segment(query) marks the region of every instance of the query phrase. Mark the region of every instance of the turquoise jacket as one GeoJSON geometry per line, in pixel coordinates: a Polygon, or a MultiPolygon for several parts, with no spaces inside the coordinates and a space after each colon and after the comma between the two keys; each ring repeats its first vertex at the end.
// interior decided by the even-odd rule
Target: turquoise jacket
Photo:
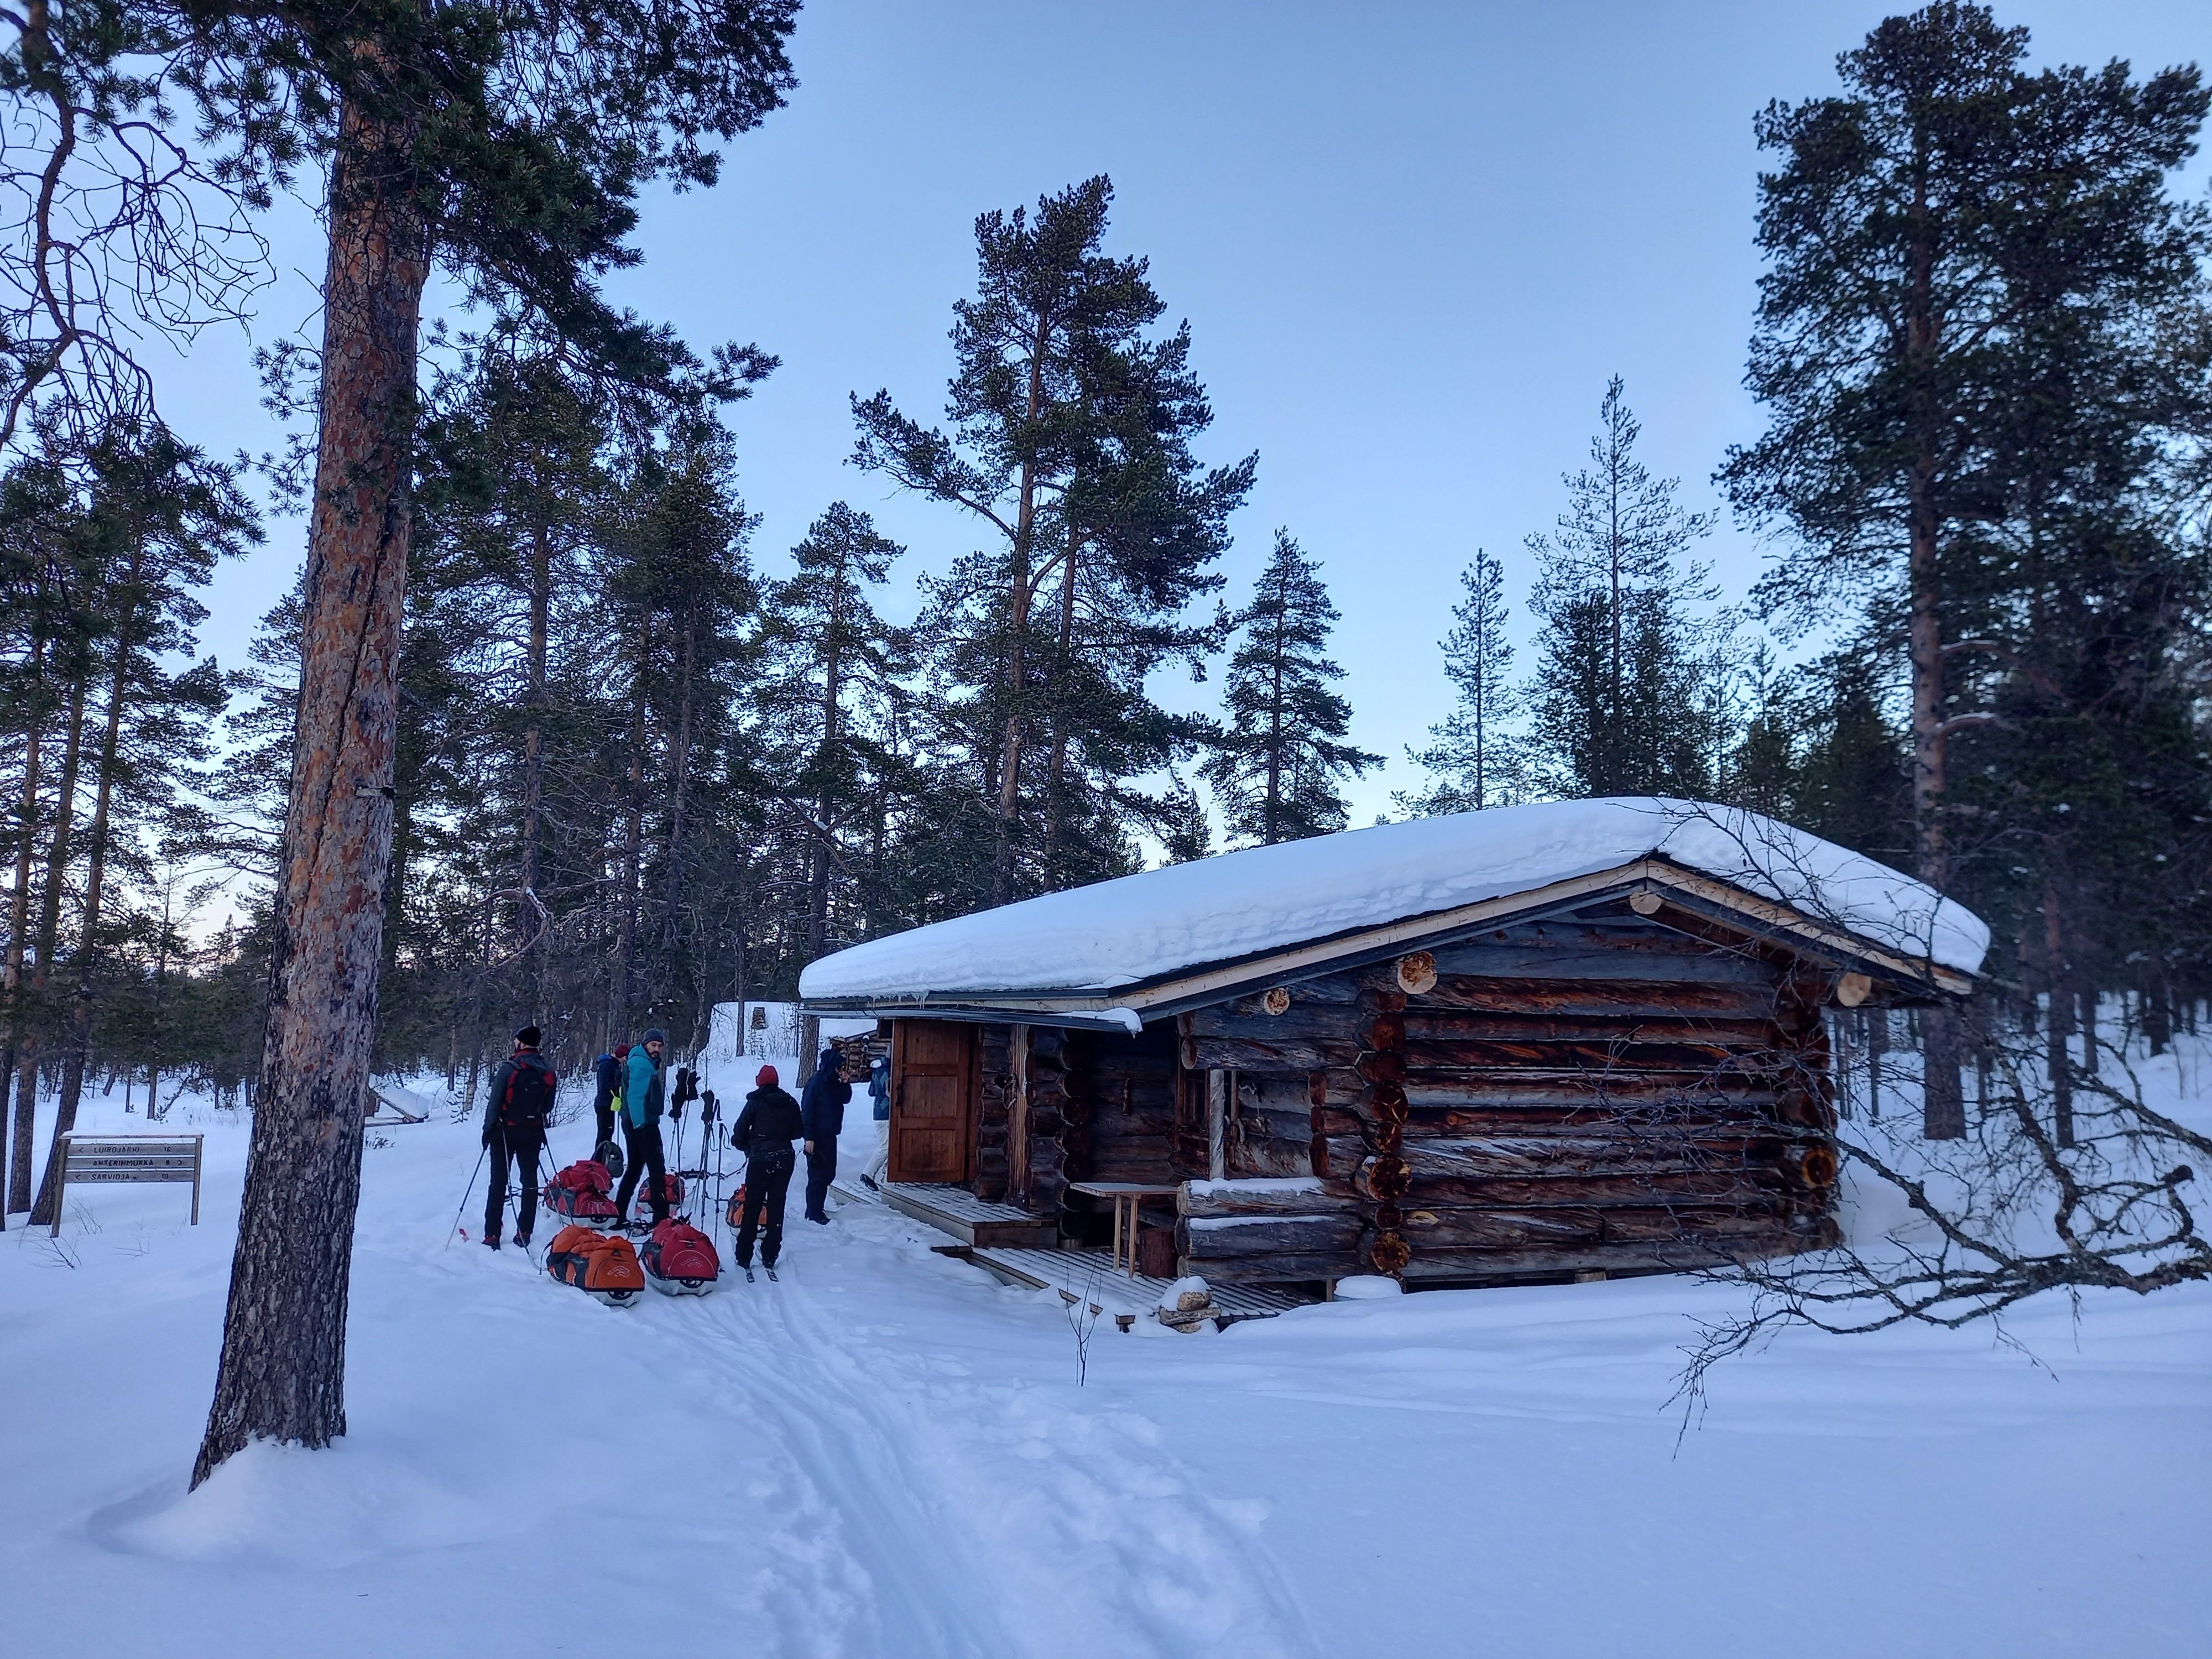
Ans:
{"type": "Polygon", "coordinates": [[[643,1043],[634,1045],[629,1057],[625,1086],[623,1092],[624,1113],[632,1126],[641,1127],[661,1118],[664,1102],[662,1067],[651,1058],[643,1043]]]}

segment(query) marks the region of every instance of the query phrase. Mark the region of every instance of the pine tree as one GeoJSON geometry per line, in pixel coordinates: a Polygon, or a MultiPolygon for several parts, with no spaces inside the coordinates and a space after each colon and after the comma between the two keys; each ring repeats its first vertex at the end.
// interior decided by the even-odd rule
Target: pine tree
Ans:
{"type": "Polygon", "coordinates": [[[1437,781],[1425,792],[1393,796],[1401,809],[1420,816],[1479,810],[1520,800],[1528,790],[1526,767],[1519,742],[1508,726],[1522,709],[1522,695],[1510,678],[1515,649],[1507,637],[1503,567],[1498,561],[1480,550],[1460,575],[1464,597],[1453,609],[1454,626],[1441,642],[1448,673],[1458,696],[1447,719],[1431,728],[1432,743],[1422,750],[1407,749],[1408,759],[1435,775],[1437,781]]]}
{"type": "Polygon", "coordinates": [[[1682,553],[1711,530],[1710,516],[1686,511],[1675,501],[1680,481],[1654,477],[1634,454],[1640,426],[1625,403],[1625,385],[1617,375],[1607,385],[1587,468],[1564,476],[1570,501],[1553,533],[1528,538],[1540,572],[1531,606],[1542,620],[1539,666],[1530,689],[1536,764],[1554,792],[1577,797],[1659,793],[1695,798],[1708,793],[1710,725],[1701,628],[1689,606],[1712,597],[1704,567],[1682,563],[1682,553]]]}
{"type": "Polygon", "coordinates": [[[599,271],[631,262],[635,194],[655,175],[711,184],[717,167],[710,143],[757,125],[792,82],[784,46],[796,12],[792,0],[708,0],[648,11],[616,0],[579,32],[568,9],[304,8],[278,17],[222,5],[176,14],[173,26],[192,47],[171,59],[202,131],[235,149],[231,177],[258,189],[319,150],[330,166],[322,367],[298,724],[276,921],[268,1036],[216,1389],[193,1484],[255,1437],[322,1445],[342,1431],[345,1307],[392,821],[392,783],[422,300],[435,257],[474,291],[541,316],[578,356],[645,380],[681,374],[689,358],[671,337],[607,307],[595,286],[599,271]]]}
{"type": "Polygon", "coordinates": [[[1319,576],[1319,562],[1306,557],[1286,530],[1278,530],[1273,554],[1249,603],[1231,619],[1243,637],[1230,663],[1224,694],[1226,723],[1202,769],[1220,799],[1230,833],[1267,844],[1329,833],[1344,828],[1349,811],[1338,785],[1382,763],[1382,758],[1346,742],[1352,711],[1346,700],[1330,689],[1344,672],[1324,654],[1338,612],[1319,576]]]}
{"type": "Polygon", "coordinates": [[[931,844],[950,854],[987,845],[988,869],[949,866],[941,875],[958,908],[1111,872],[1133,856],[1134,828],[1176,829],[1183,795],[1149,796],[1133,786],[1194,747],[1199,729],[1160,708],[1146,685],[1152,669],[1176,656],[1197,665],[1218,640],[1212,626],[1182,620],[1187,606],[1221,585],[1210,567],[1227,544],[1226,518],[1249,490],[1257,462],[1206,470],[1188,448],[1212,416],[1188,363],[1189,332],[1150,333],[1164,310],[1140,258],[1114,258],[1102,252],[1113,188],[1103,175],[1039,200],[1036,214],[988,212],[977,219],[978,293],[957,303],[951,336],[957,365],[947,405],[951,436],[902,415],[885,392],[854,403],[857,463],[915,492],[959,507],[988,530],[994,544],[934,585],[921,633],[936,642],[934,725],[963,757],[944,771],[931,844]]]}
{"type": "Polygon", "coordinates": [[[817,519],[793,552],[795,574],[767,588],[762,607],[762,665],[757,691],[778,794],[796,823],[806,872],[804,960],[811,961],[833,947],[832,912],[853,915],[878,877],[878,850],[871,846],[906,769],[894,738],[915,661],[912,638],[877,614],[868,591],[884,583],[904,548],[878,532],[870,516],[839,501],[817,519]],[[836,902],[841,889],[853,896],[842,906],[836,902]]]}
{"type": "MultiPolygon", "coordinates": [[[[1953,597],[1990,588],[1990,546],[1977,528],[2005,517],[2010,489],[2001,435],[2027,388],[2019,345],[2035,319],[2135,304],[2197,282],[2197,216],[2166,198],[2161,176],[2189,155],[2208,103],[2195,70],[2170,70],[2137,84],[2123,66],[2026,72],[2027,30],[2001,28],[1984,7],[1943,3],[1883,22],[1840,62],[1844,95],[1769,106],[1758,120],[1758,140],[1780,163],[1761,177],[1758,242],[1767,260],[1747,381],[1773,420],[1759,443],[1732,453],[1722,473],[1736,507],[1753,522],[1786,524],[1800,546],[1761,586],[1767,605],[1808,622],[1824,621],[1838,598],[1877,597],[1902,614],[1910,678],[1916,873],[1941,890],[1953,886],[1951,739],[1997,717],[1974,696],[1953,597]]],[[[1941,1008],[1923,1019],[1928,1062],[1926,1133],[1946,1139],[1966,1133],[1954,1020],[1941,1008]]]]}

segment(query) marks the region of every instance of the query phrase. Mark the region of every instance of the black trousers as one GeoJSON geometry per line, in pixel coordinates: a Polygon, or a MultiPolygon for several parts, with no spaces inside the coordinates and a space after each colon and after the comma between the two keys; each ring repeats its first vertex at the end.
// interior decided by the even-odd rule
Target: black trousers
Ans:
{"type": "Polygon", "coordinates": [[[510,1164],[518,1167],[520,1184],[516,1239],[526,1239],[533,1232],[538,1200],[538,1161],[544,1138],[541,1130],[503,1127],[495,1123],[490,1127],[487,1141],[489,1179],[483,1237],[488,1240],[500,1239],[510,1164]]]}
{"type": "Polygon", "coordinates": [[[762,1257],[765,1266],[774,1267],[780,1258],[788,1188],[794,1170],[794,1164],[787,1161],[769,1167],[749,1163],[745,1177],[745,1194],[736,1247],[739,1266],[750,1267],[757,1231],[764,1219],[765,1235],[762,1241],[762,1257]]]}
{"type": "Polygon", "coordinates": [[[665,1196],[665,1157],[658,1121],[640,1127],[630,1125],[626,1116],[622,1120],[626,1146],[626,1169],[617,1194],[617,1211],[626,1220],[629,1215],[631,1200],[641,1176],[649,1172],[653,1179],[647,1190],[655,1224],[667,1218],[668,1207],[665,1196]]]}
{"type": "Polygon", "coordinates": [[[817,1150],[807,1155],[807,1176],[805,1191],[806,1216],[811,1218],[825,1218],[824,1204],[829,1188],[836,1171],[836,1141],[817,1139],[811,1144],[817,1150]]]}

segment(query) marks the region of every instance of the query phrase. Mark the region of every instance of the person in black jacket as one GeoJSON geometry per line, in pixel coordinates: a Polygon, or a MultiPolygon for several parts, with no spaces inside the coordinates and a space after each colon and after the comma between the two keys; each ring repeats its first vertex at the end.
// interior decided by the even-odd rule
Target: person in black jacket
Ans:
{"type": "Polygon", "coordinates": [[[521,1183],[515,1244],[527,1248],[534,1227],[538,1196],[538,1161],[544,1143],[546,1121],[557,1089],[557,1076],[538,1052],[543,1033],[533,1024],[515,1033],[514,1053],[496,1067],[491,1076],[482,1140],[489,1156],[489,1180],[483,1242],[492,1249],[500,1248],[510,1163],[516,1167],[521,1183]]]}
{"type": "Polygon", "coordinates": [[[829,1219],[824,1209],[827,1193],[836,1170],[837,1139],[842,1130],[843,1110],[851,1097],[851,1087],[842,1076],[842,1058],[834,1047],[824,1047],[814,1073],[805,1084],[800,1104],[808,1164],[805,1215],[809,1220],[825,1224],[829,1219]]]}
{"type": "Polygon", "coordinates": [[[614,1140],[614,1102],[620,1095],[629,1044],[618,1043],[615,1053],[602,1054],[597,1060],[593,1109],[595,1122],[594,1158],[599,1157],[614,1140]]]}
{"type": "Polygon", "coordinates": [[[745,1157],[744,1200],[736,1245],[738,1263],[750,1279],[756,1233],[765,1220],[765,1237],[762,1243],[763,1265],[772,1273],[780,1257],[787,1190],[795,1164],[792,1143],[804,1133],[799,1104],[780,1087],[776,1067],[766,1064],[757,1072],[756,1088],[749,1093],[731,1133],[731,1144],[745,1157]]]}

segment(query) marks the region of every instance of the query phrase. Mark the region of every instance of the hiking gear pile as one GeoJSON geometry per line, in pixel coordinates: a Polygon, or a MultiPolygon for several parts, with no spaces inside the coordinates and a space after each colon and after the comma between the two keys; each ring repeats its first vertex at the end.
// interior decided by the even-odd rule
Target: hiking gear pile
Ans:
{"type": "Polygon", "coordinates": [[[546,1258],[546,1271],[558,1281],[573,1286],[610,1306],[629,1306],[641,1298],[647,1281],[636,1252],[627,1239],[617,1234],[601,1233],[589,1227],[573,1224],[563,1228],[550,1243],[546,1258]]]}
{"type": "Polygon", "coordinates": [[[656,1291],[666,1295],[705,1294],[714,1289],[721,1270],[718,1254],[709,1237],[679,1218],[672,1218],[654,1226],[641,1255],[647,1283],[656,1291]]]}
{"type": "Polygon", "coordinates": [[[610,1194],[614,1182],[605,1165],[595,1160],[583,1160],[566,1167],[544,1185],[541,1198],[546,1208],[562,1220],[591,1227],[611,1228],[619,1224],[620,1215],[610,1194]]]}

